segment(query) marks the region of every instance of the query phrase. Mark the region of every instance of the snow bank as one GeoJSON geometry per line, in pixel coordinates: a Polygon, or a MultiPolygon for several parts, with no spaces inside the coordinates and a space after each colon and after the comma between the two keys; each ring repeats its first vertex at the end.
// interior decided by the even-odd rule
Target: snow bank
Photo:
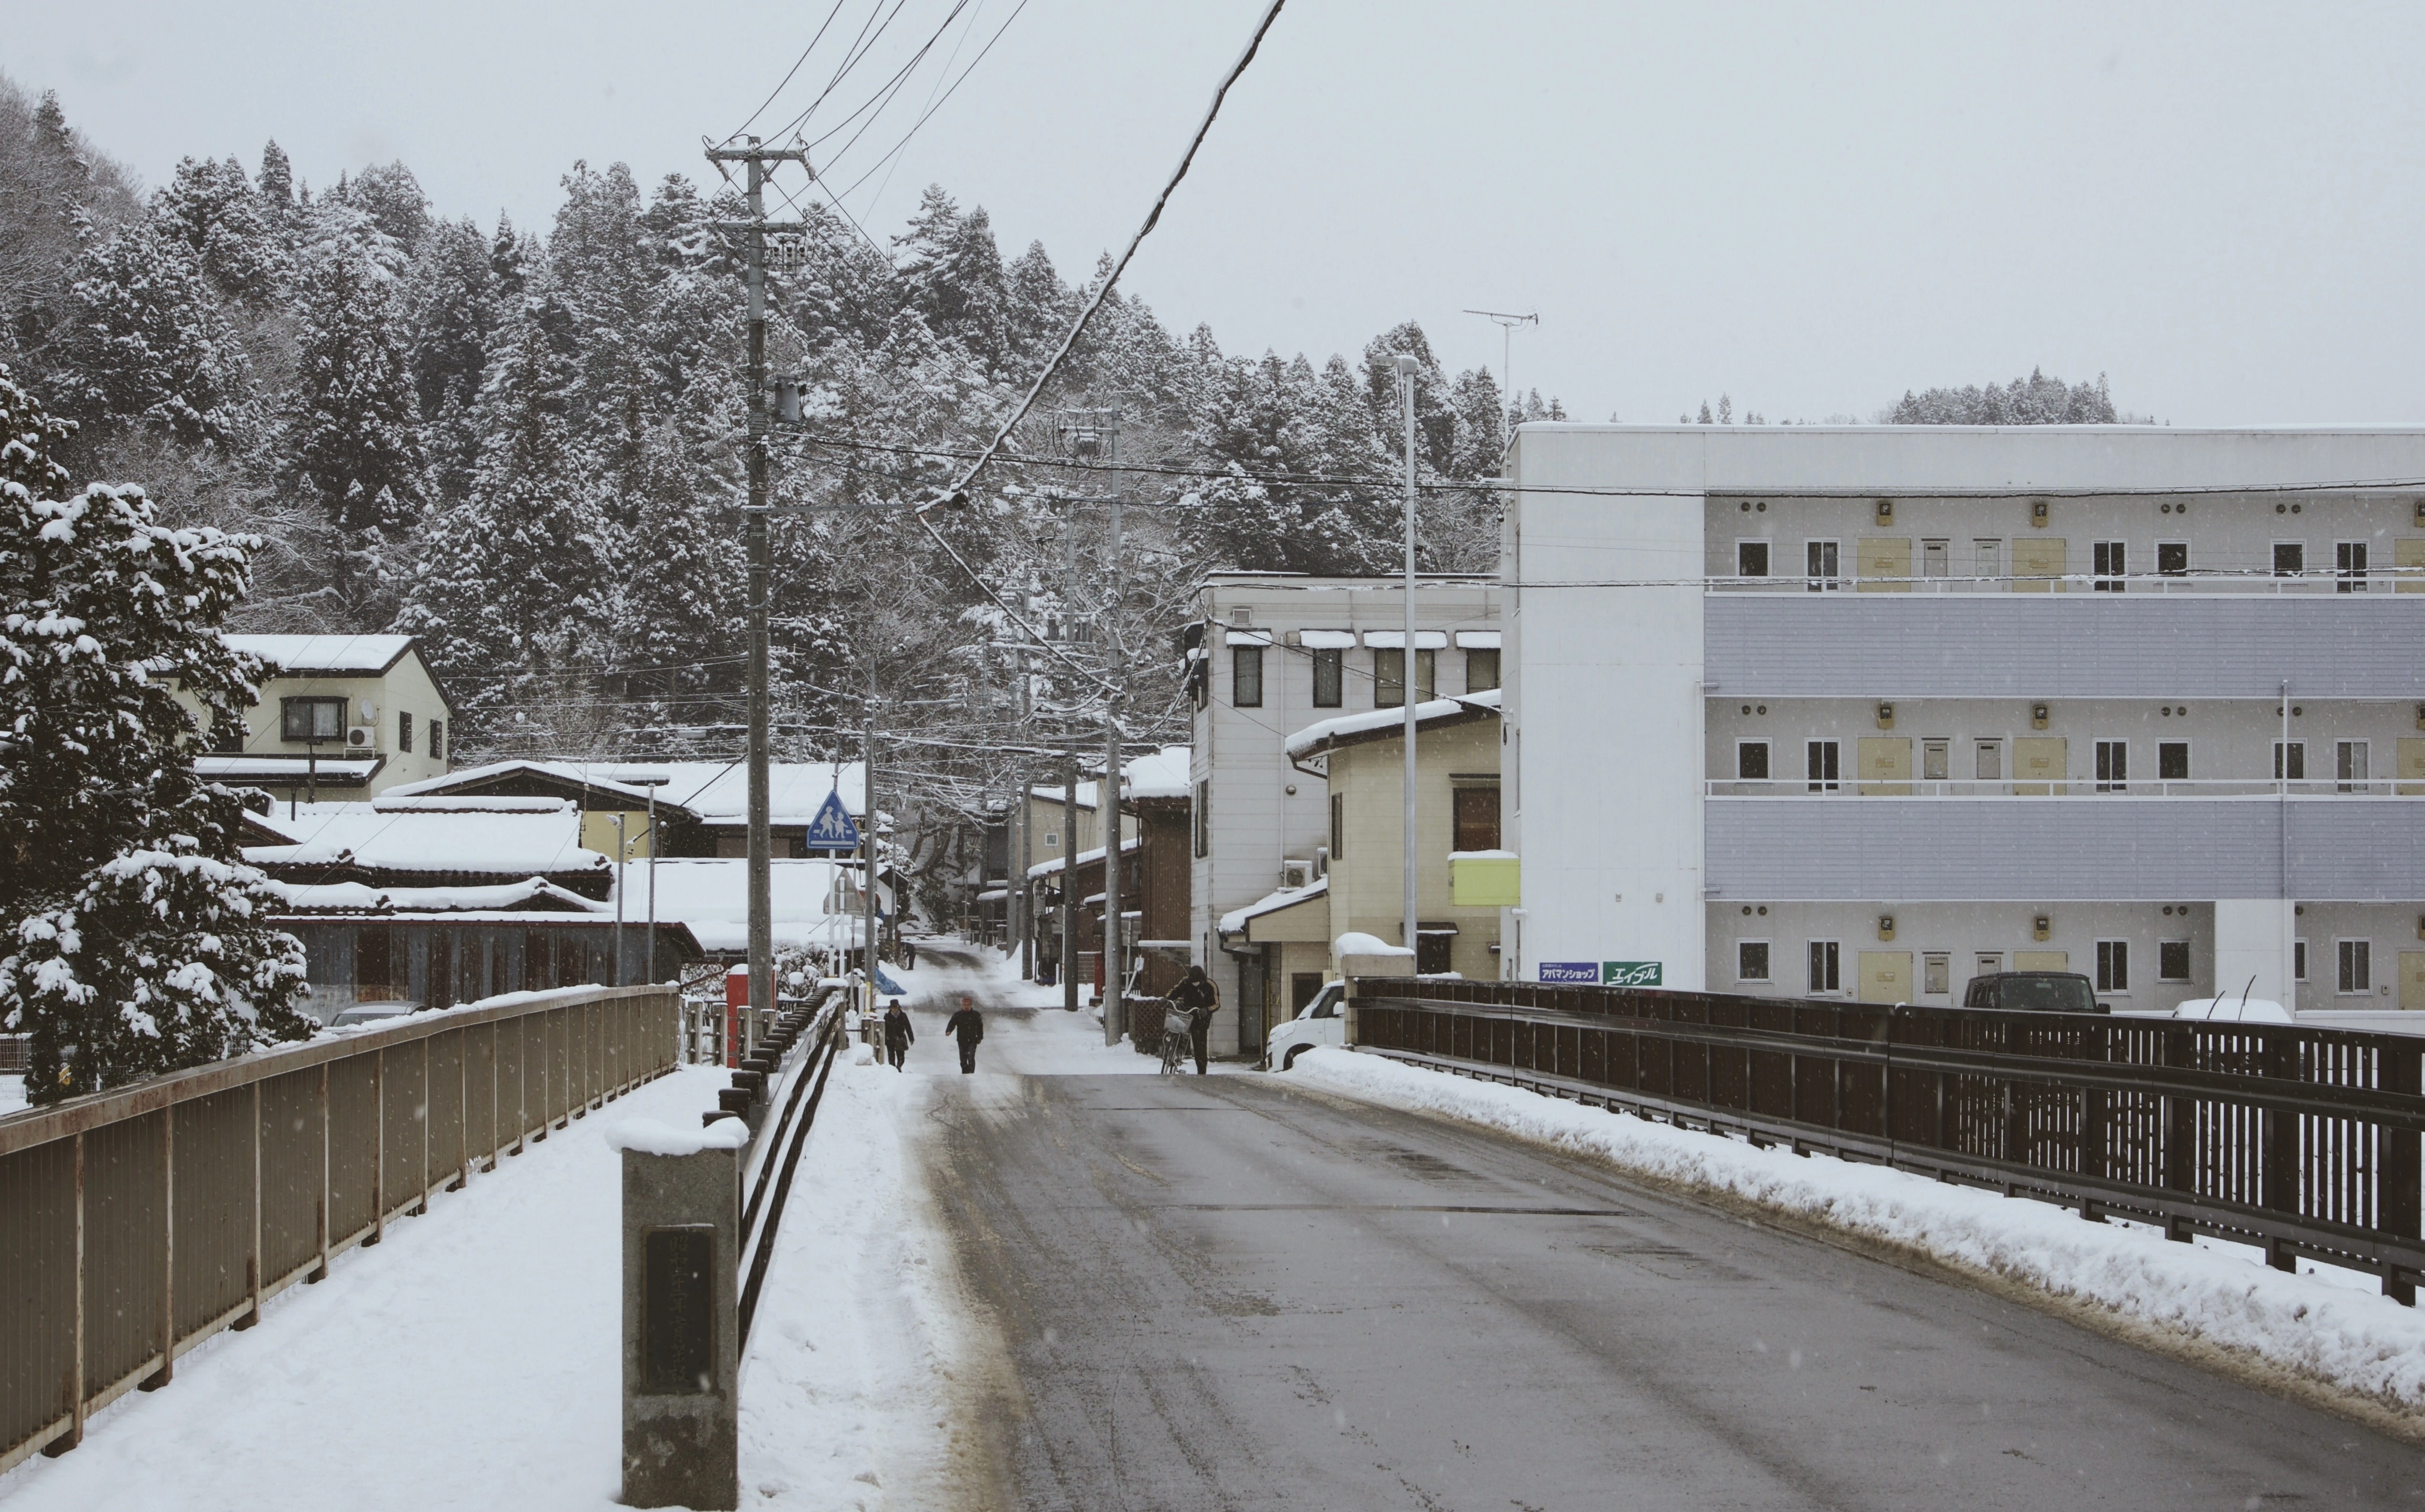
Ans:
{"type": "Polygon", "coordinates": [[[1341,958],[1351,956],[1393,957],[1413,957],[1416,953],[1412,948],[1389,944],[1370,933],[1352,931],[1339,936],[1335,943],[1335,954],[1341,958]]]}
{"type": "Polygon", "coordinates": [[[2093,1307],[2122,1320],[2243,1356],[2406,1413],[2425,1412],[2425,1313],[2330,1280],[2272,1270],[2228,1249],[2173,1243],[2151,1229],[2087,1222],[2069,1211],[1872,1166],[1770,1149],[1608,1112],[1500,1085],[1437,1073],[1373,1055],[1321,1047],[1301,1054],[1293,1072],[1327,1088],[1393,1107],[1451,1117],[1592,1157],[1662,1180],[1753,1201],[1794,1215],[1924,1251],[1943,1260],[2093,1307]]]}
{"type": "Polygon", "coordinates": [[[608,1147],[617,1150],[669,1157],[695,1155],[710,1149],[738,1150],[748,1142],[749,1132],[747,1123],[738,1118],[722,1118],[702,1127],[678,1125],[645,1117],[628,1117],[609,1125],[602,1133],[608,1147]]]}

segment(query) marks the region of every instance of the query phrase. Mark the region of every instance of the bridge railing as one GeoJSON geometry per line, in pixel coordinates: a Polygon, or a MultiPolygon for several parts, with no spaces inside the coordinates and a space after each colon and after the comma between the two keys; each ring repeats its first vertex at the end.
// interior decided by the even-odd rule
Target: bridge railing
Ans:
{"type": "Polygon", "coordinates": [[[2201,1232],[2262,1247],[2274,1266],[2291,1269],[2299,1254],[2380,1275],[2385,1293],[2412,1305],[2425,1258],[2420,1230],[2420,1132],[2425,1130],[2425,1038],[2307,1026],[1967,1010],[1528,983],[1362,981],[1353,1018],[1357,1048],[1652,1117],[2063,1202],[2092,1217],[2113,1215],[2159,1223],[2176,1240],[2201,1232]]]}
{"type": "Polygon", "coordinates": [[[87,1418],[128,1390],[168,1385],[178,1356],[222,1329],[252,1327],[265,1299],[294,1281],[325,1279],[331,1257],[352,1246],[378,1244],[394,1216],[426,1212],[429,1198],[638,1085],[673,1069],[679,1049],[679,1005],[671,989],[647,987],[533,992],[251,1054],[0,1119],[0,1470],[38,1450],[59,1454],[80,1442],[87,1418]]]}

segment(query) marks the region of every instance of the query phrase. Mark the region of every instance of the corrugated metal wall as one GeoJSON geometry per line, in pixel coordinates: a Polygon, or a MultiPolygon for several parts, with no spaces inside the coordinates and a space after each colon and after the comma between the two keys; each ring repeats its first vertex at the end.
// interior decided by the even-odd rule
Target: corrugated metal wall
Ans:
{"type": "Polygon", "coordinates": [[[297,1279],[319,1279],[329,1253],[371,1238],[516,1142],[673,1068],[679,1054],[680,1005],[669,989],[571,989],[537,1002],[417,1019],[349,1037],[304,1043],[0,1119],[0,1469],[40,1448],[58,1453],[80,1440],[86,1416],[126,1389],[169,1381],[175,1354],[225,1327],[249,1327],[265,1297],[297,1279]]]}

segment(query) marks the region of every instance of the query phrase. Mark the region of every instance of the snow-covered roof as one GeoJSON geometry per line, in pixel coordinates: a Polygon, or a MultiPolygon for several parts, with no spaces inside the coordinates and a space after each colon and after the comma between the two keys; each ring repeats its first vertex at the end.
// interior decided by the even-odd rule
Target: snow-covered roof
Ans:
{"type": "Polygon", "coordinates": [[[384,672],[414,646],[414,638],[405,635],[232,635],[222,636],[230,648],[261,657],[281,672],[291,674],[339,675],[377,675],[384,672]]]}
{"type": "Polygon", "coordinates": [[[210,780],[299,782],[313,775],[319,780],[342,785],[366,780],[384,764],[384,756],[355,759],[322,754],[314,764],[303,755],[203,755],[195,757],[197,775],[210,780]]]}
{"type": "Polygon", "coordinates": [[[522,882],[502,885],[426,888],[375,888],[357,882],[309,885],[269,881],[265,885],[285,907],[299,912],[352,914],[398,911],[422,913],[532,911],[612,914],[612,906],[586,899],[535,876],[522,882]]]}
{"type": "MultiPolygon", "coordinates": [[[[646,807],[650,796],[647,789],[614,781],[605,768],[536,760],[518,759],[458,769],[440,777],[389,788],[380,796],[388,800],[452,795],[502,778],[529,774],[598,789],[631,800],[635,807],[646,807]]],[[[668,791],[660,801],[672,798],[668,791]]]]}
{"type": "Polygon", "coordinates": [[[465,795],[399,796],[394,789],[375,796],[370,804],[375,812],[431,812],[558,813],[574,810],[571,800],[562,798],[465,795]]]}
{"type": "MultiPolygon", "coordinates": [[[[1030,867],[1027,875],[1033,879],[1058,873],[1063,863],[1061,858],[1055,858],[1030,867]]],[[[1099,846],[1080,853],[1075,857],[1075,864],[1082,866],[1103,860],[1106,848],[1099,846]]],[[[1142,843],[1142,836],[1129,836],[1121,842],[1122,854],[1138,850],[1142,843]]]]}
{"type": "MultiPolygon", "coordinates": [[[[1295,760],[1356,735],[1381,734],[1403,728],[1405,716],[1403,707],[1376,709],[1323,720],[1292,733],[1286,743],[1287,755],[1295,760]]],[[[1481,714],[1497,715],[1501,712],[1502,690],[1494,689],[1480,693],[1428,700],[1416,705],[1418,724],[1481,714]]]]}
{"type": "MultiPolygon", "coordinates": [[[[1038,784],[1031,789],[1031,796],[1036,800],[1062,806],[1067,800],[1067,788],[1056,784],[1038,784]]],[[[1097,806],[1097,784],[1092,780],[1083,780],[1077,784],[1075,807],[1081,810],[1094,810],[1097,806]]]]}
{"type": "Polygon", "coordinates": [[[289,826],[303,837],[294,845],[247,847],[245,860],[257,866],[348,865],[379,872],[492,875],[515,879],[609,868],[609,858],[580,846],[580,813],[570,809],[542,813],[381,812],[355,804],[356,811],[315,815],[289,826]]]}
{"type": "Polygon", "coordinates": [[[1129,799],[1188,798],[1192,791],[1192,748],[1187,746],[1169,746],[1154,753],[1131,760],[1125,766],[1126,795],[1129,799]]]}
{"type": "MultiPolygon", "coordinates": [[[[685,923],[705,950],[718,954],[747,949],[748,908],[747,861],[732,859],[660,859],[655,865],[656,918],[685,923]]],[[[864,924],[859,912],[827,913],[839,871],[857,871],[831,861],[782,859],[770,861],[773,936],[777,947],[848,944],[864,924]]],[[[626,878],[625,918],[645,920],[648,909],[648,867],[634,867],[626,878]]]]}
{"type": "Polygon", "coordinates": [[[1361,931],[1351,931],[1338,936],[1334,945],[1335,953],[1341,957],[1352,956],[1366,957],[1413,957],[1417,952],[1411,948],[1390,944],[1375,936],[1361,931]]]}
{"type": "MultiPolygon", "coordinates": [[[[747,772],[746,763],[670,761],[648,763],[593,764],[578,768],[614,781],[643,775],[665,775],[669,780],[658,790],[660,802],[686,807],[709,824],[746,823],[747,812],[747,772]]],[[[857,819],[866,816],[862,763],[772,763],[769,769],[770,814],[777,825],[805,824],[815,816],[829,792],[839,791],[843,806],[857,819]]]]}
{"type": "Polygon", "coordinates": [[[1302,888],[1277,890],[1252,904],[1223,913],[1218,924],[1218,932],[1227,935],[1243,933],[1253,919],[1327,895],[1327,879],[1325,876],[1302,888]]]}

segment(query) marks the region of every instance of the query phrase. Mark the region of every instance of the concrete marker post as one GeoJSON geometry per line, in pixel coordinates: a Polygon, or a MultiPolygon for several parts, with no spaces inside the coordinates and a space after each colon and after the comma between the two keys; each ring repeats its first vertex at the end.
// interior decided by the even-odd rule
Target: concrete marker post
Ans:
{"type": "Polygon", "coordinates": [[[607,1132],[622,1159],[622,1501],[634,1507],[737,1508],[738,1502],[737,1379],[739,1356],[738,1270],[740,1243],[739,1168],[747,1128],[739,1118],[723,1118],[702,1129],[682,1129],[651,1119],[630,1118],[607,1132]]]}

